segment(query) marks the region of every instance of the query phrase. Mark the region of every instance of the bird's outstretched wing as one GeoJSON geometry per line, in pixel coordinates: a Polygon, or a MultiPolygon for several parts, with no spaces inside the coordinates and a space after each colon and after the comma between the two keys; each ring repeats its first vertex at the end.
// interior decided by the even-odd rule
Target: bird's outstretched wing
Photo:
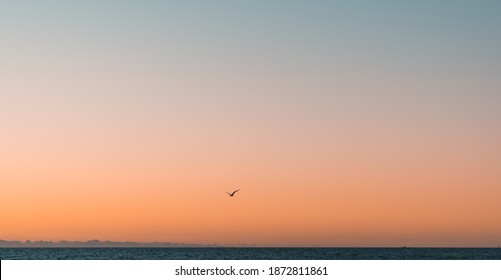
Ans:
{"type": "Polygon", "coordinates": [[[235,193],[239,191],[239,189],[232,192],[233,193],[227,192],[226,192],[229,196],[233,196],[235,193]]]}

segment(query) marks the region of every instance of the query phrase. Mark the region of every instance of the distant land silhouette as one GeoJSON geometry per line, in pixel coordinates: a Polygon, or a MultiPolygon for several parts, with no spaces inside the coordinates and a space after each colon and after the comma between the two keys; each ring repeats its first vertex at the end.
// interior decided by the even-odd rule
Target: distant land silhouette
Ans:
{"type": "Polygon", "coordinates": [[[87,247],[91,248],[100,247],[165,247],[214,247],[220,245],[214,244],[197,244],[183,243],[161,242],[149,242],[151,243],[143,242],[128,242],[102,241],[98,240],[80,241],[60,241],[56,242],[52,241],[43,241],[45,240],[32,241],[28,240],[24,242],[18,241],[14,241],[0,240],[0,248],[64,248],[87,247]]]}

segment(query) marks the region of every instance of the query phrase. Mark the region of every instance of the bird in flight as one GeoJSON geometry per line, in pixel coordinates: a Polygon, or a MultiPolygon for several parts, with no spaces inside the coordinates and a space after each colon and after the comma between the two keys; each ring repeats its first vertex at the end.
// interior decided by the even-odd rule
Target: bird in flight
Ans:
{"type": "Polygon", "coordinates": [[[235,193],[239,191],[239,189],[238,189],[234,191],[230,193],[231,192],[227,192],[227,194],[231,197],[232,197],[236,194],[235,193]]]}

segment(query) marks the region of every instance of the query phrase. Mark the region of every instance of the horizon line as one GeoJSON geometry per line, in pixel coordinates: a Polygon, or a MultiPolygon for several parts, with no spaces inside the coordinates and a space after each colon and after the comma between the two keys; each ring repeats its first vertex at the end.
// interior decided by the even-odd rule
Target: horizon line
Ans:
{"type": "Polygon", "coordinates": [[[325,245],[318,244],[300,245],[278,245],[246,244],[242,243],[232,244],[204,243],[193,243],[179,242],[157,241],[148,242],[132,241],[115,241],[94,239],[83,241],[76,240],[72,241],[64,240],[57,241],[45,240],[38,240],[34,241],[28,240],[24,241],[14,240],[8,240],[0,239],[0,248],[37,248],[57,247],[59,248],[84,247],[90,248],[95,247],[106,247],[110,248],[117,247],[138,247],[136,248],[146,247],[155,248],[155,246],[160,248],[164,247],[182,247],[191,248],[196,247],[200,248],[219,247],[223,248],[225,247],[242,248],[246,247],[259,248],[400,248],[404,249],[423,248],[501,248],[501,245],[487,246],[415,246],[411,245],[393,246],[389,246],[373,245],[369,246],[325,245]]]}

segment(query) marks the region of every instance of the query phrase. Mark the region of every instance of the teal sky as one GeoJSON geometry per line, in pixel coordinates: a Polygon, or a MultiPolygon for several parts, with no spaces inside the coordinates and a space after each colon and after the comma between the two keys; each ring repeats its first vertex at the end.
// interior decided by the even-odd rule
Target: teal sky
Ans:
{"type": "MultiPolygon", "coordinates": [[[[500,71],[500,4],[495,1],[191,1],[5,1],[1,4],[2,60],[4,76],[15,75],[16,71],[27,72],[41,70],[47,74],[61,72],[71,74],[78,71],[95,74],[115,75],[118,80],[126,75],[146,77],[156,82],[160,79],[192,79],[202,83],[233,83],[259,87],[251,95],[273,99],[267,101],[301,103],[316,97],[321,99],[341,95],[331,92],[332,84],[356,83],[365,86],[388,84],[403,87],[401,95],[411,99],[424,95],[429,101],[447,103],[459,97],[470,104],[467,96],[473,89],[478,91],[475,95],[479,102],[499,101],[496,84],[500,71]],[[264,85],[294,88],[296,92],[271,92],[256,85],[264,85]],[[426,93],[417,88],[425,85],[432,88],[426,93]]],[[[388,90],[359,93],[359,97],[379,100],[388,90]]],[[[221,93],[230,94],[240,102],[245,102],[247,94],[221,93]]],[[[231,102],[224,95],[216,101],[231,102]]]]}

